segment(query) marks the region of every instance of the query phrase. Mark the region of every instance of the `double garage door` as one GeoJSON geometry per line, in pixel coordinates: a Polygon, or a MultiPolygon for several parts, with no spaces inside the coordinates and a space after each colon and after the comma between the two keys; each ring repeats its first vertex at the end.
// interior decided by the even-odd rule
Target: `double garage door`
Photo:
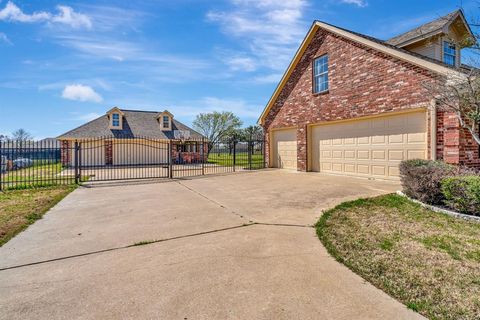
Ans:
{"type": "MultiPolygon", "coordinates": [[[[313,171],[336,174],[379,178],[384,179],[398,179],[400,161],[408,159],[425,159],[427,155],[427,128],[425,111],[360,120],[318,125],[310,128],[309,169],[313,171]]],[[[290,130],[281,130],[273,132],[273,153],[275,161],[271,164],[276,167],[282,167],[296,169],[296,163],[286,166],[292,162],[288,157],[296,156],[296,142],[295,129],[290,130]],[[295,150],[294,154],[291,152],[293,142],[295,150]]]]}

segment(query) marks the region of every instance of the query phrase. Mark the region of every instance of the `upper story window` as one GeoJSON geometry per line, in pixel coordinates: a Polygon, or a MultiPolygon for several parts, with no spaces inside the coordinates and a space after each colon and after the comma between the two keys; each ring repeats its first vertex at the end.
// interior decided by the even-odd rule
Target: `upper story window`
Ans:
{"type": "Polygon", "coordinates": [[[120,115],[117,113],[113,113],[112,116],[112,127],[120,127],[120,115]]]}
{"type": "Polygon", "coordinates": [[[324,55],[314,60],[313,71],[313,93],[319,93],[328,91],[328,55],[324,55]]]}
{"type": "Polygon", "coordinates": [[[162,122],[163,128],[169,128],[170,126],[170,117],[166,115],[165,114],[162,118],[162,122]]]}
{"type": "Polygon", "coordinates": [[[443,59],[444,63],[454,66],[456,65],[456,46],[453,44],[447,41],[444,41],[443,50],[443,59]]]}

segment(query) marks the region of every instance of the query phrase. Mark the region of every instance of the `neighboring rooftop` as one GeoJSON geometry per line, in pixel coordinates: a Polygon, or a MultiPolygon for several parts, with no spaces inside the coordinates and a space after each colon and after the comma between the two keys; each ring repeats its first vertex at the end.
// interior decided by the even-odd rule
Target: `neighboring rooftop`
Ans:
{"type": "Polygon", "coordinates": [[[200,139],[204,136],[175,119],[172,119],[172,131],[162,131],[157,117],[162,112],[118,109],[124,113],[123,126],[122,130],[111,129],[108,115],[106,114],[59,136],[58,139],[74,139],[89,138],[104,137],[127,138],[141,138],[164,139],[174,139],[174,130],[189,131],[191,139],[200,139]]]}
{"type": "MultiPolygon", "coordinates": [[[[434,35],[441,32],[456,19],[459,17],[465,20],[463,13],[460,9],[450,13],[437,19],[422,25],[390,39],[385,42],[395,46],[401,46],[404,44],[408,43],[417,38],[421,38],[427,36],[434,35]]],[[[468,25],[467,23],[467,28],[469,28],[468,25]]]]}

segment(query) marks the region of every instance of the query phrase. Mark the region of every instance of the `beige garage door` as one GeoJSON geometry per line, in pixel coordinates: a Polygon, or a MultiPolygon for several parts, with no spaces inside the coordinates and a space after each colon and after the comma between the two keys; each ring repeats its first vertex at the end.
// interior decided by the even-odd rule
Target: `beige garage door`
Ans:
{"type": "MultiPolygon", "coordinates": [[[[101,140],[95,140],[97,141],[80,142],[80,154],[81,162],[82,166],[101,166],[105,165],[105,141],[101,140]]],[[[71,165],[74,166],[75,162],[75,152],[72,147],[71,154],[71,165]]]]}
{"type": "Polygon", "coordinates": [[[124,141],[120,140],[116,140],[113,147],[113,165],[138,165],[163,164],[168,162],[168,143],[160,141],[141,139],[136,140],[132,139],[125,139],[124,141]]]}
{"type": "Polygon", "coordinates": [[[311,133],[312,140],[311,149],[311,171],[370,177],[376,177],[384,179],[398,179],[399,170],[398,166],[401,160],[419,158],[424,160],[427,156],[426,112],[421,112],[410,113],[334,124],[321,125],[313,127],[311,133]]]}
{"type": "Polygon", "coordinates": [[[272,166],[278,168],[293,169],[297,169],[297,148],[296,129],[287,129],[283,130],[277,130],[273,131],[272,148],[272,166]]]}

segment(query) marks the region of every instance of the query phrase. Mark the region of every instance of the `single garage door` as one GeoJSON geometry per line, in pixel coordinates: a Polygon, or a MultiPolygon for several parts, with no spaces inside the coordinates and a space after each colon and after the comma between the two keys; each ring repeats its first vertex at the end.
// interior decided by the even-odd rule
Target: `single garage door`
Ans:
{"type": "Polygon", "coordinates": [[[144,139],[140,139],[136,140],[132,139],[128,139],[122,140],[120,139],[115,141],[113,148],[113,165],[141,165],[164,164],[168,162],[168,143],[166,142],[144,139]]]}
{"type": "Polygon", "coordinates": [[[427,129],[425,112],[414,112],[405,114],[330,124],[321,125],[312,127],[311,134],[312,141],[311,148],[311,167],[312,171],[387,179],[398,179],[399,171],[398,166],[401,161],[407,159],[425,159],[427,155],[427,129]]]}
{"type": "Polygon", "coordinates": [[[278,168],[293,169],[297,169],[297,146],[296,129],[284,129],[273,131],[272,144],[272,166],[278,168]]]}

